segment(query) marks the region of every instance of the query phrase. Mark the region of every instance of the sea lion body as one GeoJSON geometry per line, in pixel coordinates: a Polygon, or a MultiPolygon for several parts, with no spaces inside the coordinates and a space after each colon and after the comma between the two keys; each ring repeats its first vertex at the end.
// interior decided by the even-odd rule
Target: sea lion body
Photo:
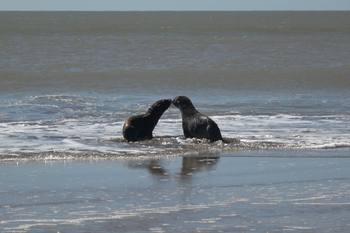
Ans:
{"type": "Polygon", "coordinates": [[[220,130],[216,123],[212,119],[196,110],[191,101],[188,97],[184,96],[178,96],[172,100],[173,105],[177,107],[180,111],[182,116],[182,125],[185,138],[192,138],[194,137],[200,139],[204,138],[208,139],[212,142],[220,140],[224,141],[223,140],[220,130]]]}
{"type": "Polygon", "coordinates": [[[171,99],[164,99],[156,102],[151,106],[145,114],[129,117],[124,124],[123,129],[123,136],[126,140],[135,142],[136,141],[151,139],[153,138],[152,133],[159,120],[162,115],[169,107],[171,103],[171,99]]]}

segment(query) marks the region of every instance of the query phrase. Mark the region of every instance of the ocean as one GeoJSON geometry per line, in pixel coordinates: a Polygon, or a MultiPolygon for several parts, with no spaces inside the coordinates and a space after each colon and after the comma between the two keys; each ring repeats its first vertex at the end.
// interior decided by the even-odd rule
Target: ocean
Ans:
{"type": "Polygon", "coordinates": [[[350,12],[341,12],[1,12],[0,17],[0,98],[0,150],[1,160],[31,160],[91,158],[112,158],[143,156],[156,156],[160,157],[190,155],[210,152],[216,154],[246,150],[275,149],[311,149],[350,148],[350,108],[350,12]],[[134,115],[143,114],[156,100],[173,98],[179,95],[188,96],[198,110],[215,120],[222,132],[224,138],[232,139],[230,144],[202,142],[183,138],[180,113],[174,106],[164,113],[154,131],[155,140],[129,144],[122,138],[122,126],[126,119],[134,115]]]}
{"type": "Polygon", "coordinates": [[[349,230],[350,94],[350,11],[317,11],[231,12],[0,12],[0,232],[223,232],[271,232],[292,231],[315,232],[345,232],[349,230]],[[217,123],[225,140],[229,143],[184,138],[180,111],[172,106],[164,113],[154,130],[152,140],[129,143],[122,136],[122,126],[129,117],[145,113],[152,104],[161,99],[169,99],[181,95],[189,97],[197,109],[217,123]]]}

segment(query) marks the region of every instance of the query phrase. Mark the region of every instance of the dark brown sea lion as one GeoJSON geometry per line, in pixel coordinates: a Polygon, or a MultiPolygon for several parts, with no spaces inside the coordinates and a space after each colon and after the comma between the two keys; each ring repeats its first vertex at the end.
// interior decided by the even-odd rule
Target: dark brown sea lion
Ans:
{"type": "Polygon", "coordinates": [[[182,125],[185,138],[192,138],[194,137],[200,139],[204,138],[208,139],[212,142],[220,140],[224,141],[223,140],[220,130],[216,123],[209,117],[202,114],[198,111],[196,109],[189,98],[185,96],[178,96],[173,99],[172,102],[180,111],[182,116],[182,125]]]}
{"type": "Polygon", "coordinates": [[[123,127],[123,136],[126,140],[135,142],[136,141],[151,139],[153,138],[152,133],[159,120],[162,115],[169,107],[171,103],[171,99],[164,99],[156,102],[150,107],[146,113],[141,115],[133,116],[126,120],[123,127]]]}

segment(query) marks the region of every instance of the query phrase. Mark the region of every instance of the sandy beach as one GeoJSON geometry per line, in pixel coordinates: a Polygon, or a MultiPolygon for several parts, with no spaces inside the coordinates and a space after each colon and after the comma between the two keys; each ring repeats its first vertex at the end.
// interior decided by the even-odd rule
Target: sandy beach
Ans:
{"type": "Polygon", "coordinates": [[[348,153],[349,149],[331,150],[289,151],[249,151],[217,156],[184,157],[165,159],[131,159],[125,160],[21,162],[1,162],[0,199],[0,232],[206,232],[280,232],[284,231],[307,232],[347,232],[350,227],[349,213],[350,209],[350,160],[341,156],[348,153]]]}

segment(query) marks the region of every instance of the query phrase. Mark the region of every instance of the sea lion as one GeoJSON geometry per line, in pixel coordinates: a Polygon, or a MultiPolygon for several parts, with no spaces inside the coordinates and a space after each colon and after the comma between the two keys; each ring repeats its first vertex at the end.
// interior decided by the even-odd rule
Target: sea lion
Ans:
{"type": "Polygon", "coordinates": [[[171,103],[171,99],[164,99],[156,102],[151,106],[145,114],[129,117],[124,124],[123,129],[123,136],[128,142],[133,141],[133,142],[142,140],[153,139],[152,133],[159,120],[162,115],[169,107],[171,103]]]}
{"type": "Polygon", "coordinates": [[[196,110],[196,109],[189,98],[185,96],[179,96],[172,99],[172,104],[177,107],[180,111],[182,116],[182,125],[185,138],[192,138],[194,137],[200,139],[204,138],[208,139],[212,142],[220,140],[224,141],[223,140],[220,130],[216,123],[212,119],[196,110]]]}

